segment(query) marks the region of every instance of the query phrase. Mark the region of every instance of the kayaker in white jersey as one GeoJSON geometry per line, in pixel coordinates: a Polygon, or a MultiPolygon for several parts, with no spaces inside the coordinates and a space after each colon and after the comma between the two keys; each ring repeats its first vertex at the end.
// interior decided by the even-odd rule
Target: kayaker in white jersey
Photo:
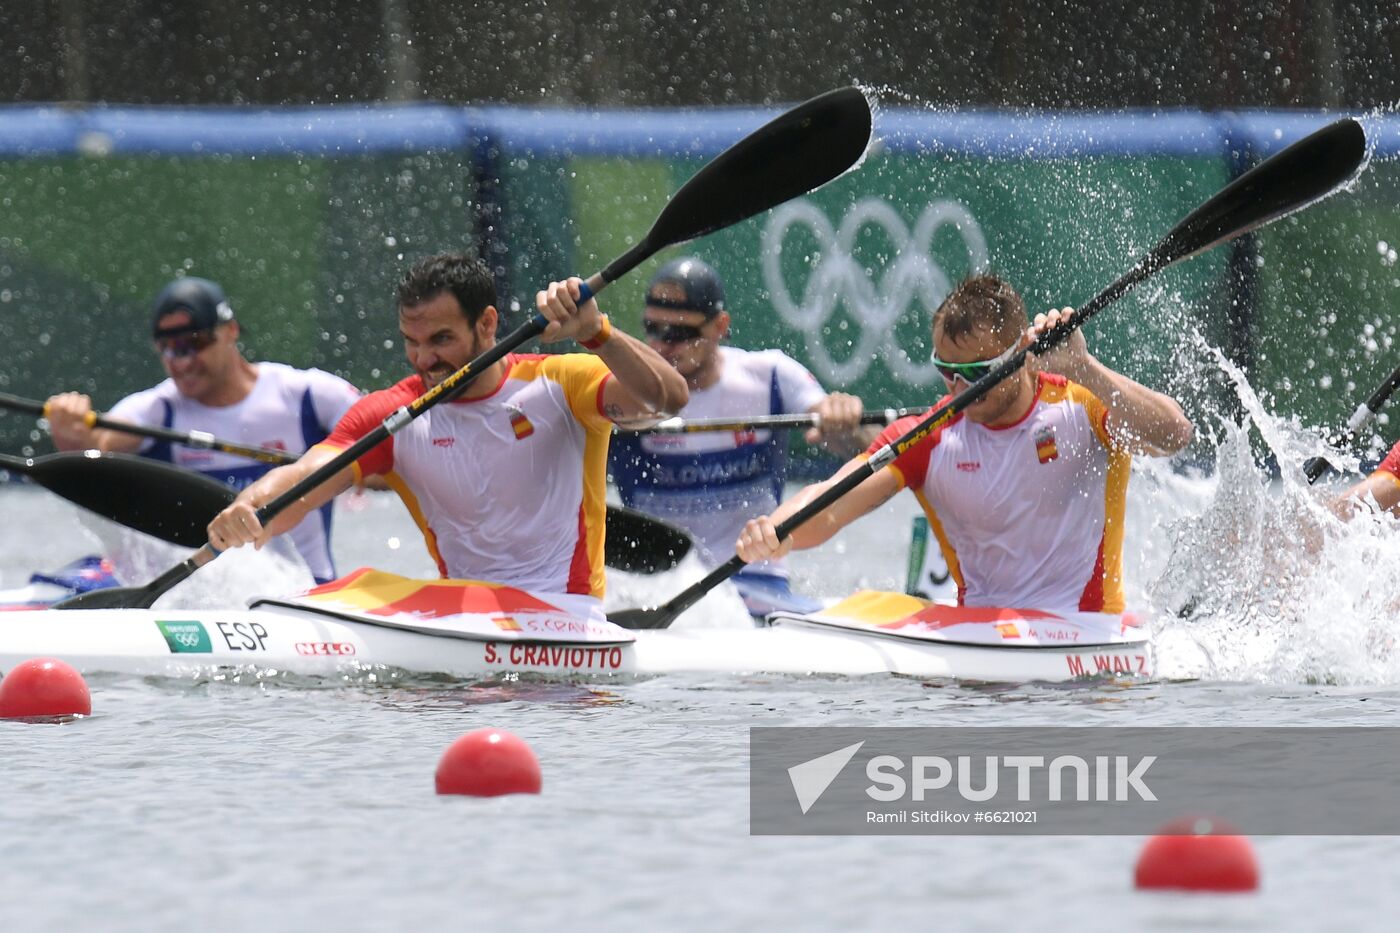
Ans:
{"type": "Polygon", "coordinates": [[[256,542],[259,546],[366,475],[384,475],[413,514],[442,576],[505,585],[546,596],[564,608],[601,616],[607,448],[615,421],[650,413],[671,414],[685,405],[686,382],[651,349],[612,326],[593,300],[578,304],[580,279],[556,282],[537,294],[536,307],[550,322],[540,339],[546,343],[570,338],[597,354],[509,354],[480,372],[456,400],[436,405],[281,513],[264,530],[255,509],[288,489],[378,426],[386,416],[417,397],[496,344],[499,319],[492,272],[480,261],[464,254],[445,254],[421,260],[406,272],[398,287],[399,328],[413,375],[356,403],[329,438],[294,463],[272,471],[242,492],[209,526],[210,543],[221,550],[256,542]]]}
{"type": "MultiPolygon", "coordinates": [[[[778,350],[750,351],[724,345],[730,325],[723,284],[711,266],[690,256],[663,264],[649,283],[642,320],[647,342],[685,378],[691,398],[679,416],[686,419],[729,418],[775,414],[814,413],[820,417],[820,427],[807,430],[806,439],[847,455],[864,447],[878,431],[859,425],[863,407],[860,398],[840,392],[828,393],[802,364],[778,350]]],[[[735,538],[748,519],[772,510],[782,499],[788,439],[787,431],[755,430],[682,434],[620,434],[614,439],[610,456],[611,475],[624,504],[683,527],[695,538],[700,558],[711,568],[730,558],[735,538]]],[[[794,608],[800,601],[791,594],[787,570],[780,559],[751,565],[733,578],[751,612],[760,616],[779,608],[794,608]]]]}
{"type": "MultiPolygon", "coordinates": [[[[182,431],[200,431],[235,442],[276,449],[297,456],[328,436],[338,421],[361,396],[357,389],[344,379],[317,369],[298,369],[277,362],[250,362],[239,349],[240,326],[221,286],[207,279],[188,277],[173,280],[157,295],[152,308],[152,332],[155,348],[169,378],[158,385],[120,400],[107,415],[112,419],[182,431]]],[[[98,449],[105,451],[133,452],[195,470],[240,490],[267,472],[272,466],[227,453],[183,446],[122,432],[90,428],[85,420],[93,410],[90,397],[80,393],[65,393],[49,398],[46,413],[55,446],[60,450],[98,449]]],[[[290,537],[314,578],[321,583],[337,576],[329,544],[332,514],[329,505],[297,526],[290,537]]]]}
{"type": "MultiPolygon", "coordinates": [[[[1122,561],[1125,498],[1132,452],[1166,457],[1188,445],[1194,429],[1175,401],[1107,368],[1089,352],[1080,329],[1063,345],[1010,376],[944,426],[779,542],[774,527],[882,447],[910,430],[920,418],[905,418],[888,427],[863,455],[847,464],[832,480],[808,487],[769,515],[748,522],[735,546],[744,561],[767,560],[797,548],[815,547],[907,486],[917,495],[957,582],[960,605],[1067,611],[1123,612],[1122,561]]],[[[934,362],[953,397],[1046,330],[1074,314],[1069,308],[1038,315],[1029,329],[1023,300],[1007,282],[984,274],[962,282],[936,311],[933,322],[934,362]]]]}

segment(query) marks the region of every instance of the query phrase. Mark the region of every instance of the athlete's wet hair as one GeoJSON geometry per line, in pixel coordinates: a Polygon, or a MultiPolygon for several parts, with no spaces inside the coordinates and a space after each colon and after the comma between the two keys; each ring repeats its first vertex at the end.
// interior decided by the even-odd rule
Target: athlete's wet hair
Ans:
{"type": "Polygon", "coordinates": [[[400,307],[409,307],[429,301],[445,291],[455,296],[469,324],[474,327],[486,307],[498,304],[494,281],[489,269],[478,259],[465,253],[445,253],[421,259],[405,272],[397,287],[397,297],[400,307]]]}
{"type": "Polygon", "coordinates": [[[984,274],[970,277],[961,282],[938,308],[933,317],[935,333],[940,327],[946,338],[956,343],[978,331],[987,330],[999,337],[1004,345],[1009,346],[1025,330],[1029,323],[1023,300],[1009,283],[993,275],[984,274]]]}

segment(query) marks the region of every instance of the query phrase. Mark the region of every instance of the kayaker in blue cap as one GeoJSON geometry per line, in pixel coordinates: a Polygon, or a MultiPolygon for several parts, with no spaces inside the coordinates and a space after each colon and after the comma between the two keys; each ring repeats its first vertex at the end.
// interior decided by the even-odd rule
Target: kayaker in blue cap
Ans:
{"type": "MultiPolygon", "coordinates": [[[[165,285],[153,301],[150,318],[151,340],[168,378],[156,386],[123,398],[107,414],[113,420],[207,434],[243,444],[278,449],[297,456],[328,436],[338,421],[361,396],[347,380],[318,369],[299,369],[281,363],[248,361],[240,348],[241,327],[221,285],[200,277],[181,277],[165,285]]],[[[88,394],[68,392],[48,398],[45,413],[55,445],[60,450],[94,449],[135,453],[198,471],[239,490],[271,470],[271,465],[214,450],[181,446],[128,433],[90,427],[93,405],[88,394]]],[[[314,578],[322,583],[336,576],[329,543],[332,516],[329,506],[294,529],[290,537],[314,578]]]]}
{"type": "MultiPolygon", "coordinates": [[[[839,451],[844,457],[864,447],[879,431],[861,427],[862,402],[858,397],[840,392],[828,393],[802,364],[779,350],[748,351],[725,344],[731,321],[722,281],[711,265],[691,256],[664,263],[649,282],[642,320],[647,342],[686,379],[691,399],[678,416],[684,419],[727,418],[776,414],[814,413],[821,423],[807,432],[807,440],[839,451]]],[[[730,558],[735,537],[748,519],[772,510],[782,499],[788,441],[787,431],[760,430],[679,434],[620,434],[614,438],[610,456],[611,474],[624,503],[685,528],[695,538],[699,555],[710,568],[730,558]]],[[[796,605],[782,560],[757,562],[733,578],[750,611],[757,615],[796,605]]]]}

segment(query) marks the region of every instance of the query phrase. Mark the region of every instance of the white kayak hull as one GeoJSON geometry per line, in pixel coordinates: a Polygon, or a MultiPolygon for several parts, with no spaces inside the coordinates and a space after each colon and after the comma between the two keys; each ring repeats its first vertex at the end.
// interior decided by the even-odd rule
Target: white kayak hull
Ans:
{"type": "MultiPolygon", "coordinates": [[[[1135,633],[1108,643],[1066,642],[1012,645],[948,640],[921,636],[914,626],[879,627],[840,613],[850,600],[809,616],[776,617],[770,628],[701,628],[632,632],[596,618],[525,609],[445,615],[395,612],[379,615],[341,594],[257,602],[247,610],[37,610],[0,613],[0,672],[32,656],[59,657],[85,673],[102,671],[165,676],[191,676],[228,668],[327,676],[380,669],[471,678],[516,674],[582,679],[689,672],[862,675],[890,673],[929,678],[1002,682],[1062,681],[1088,676],[1150,678],[1153,664],[1148,639],[1135,633]]],[[[970,622],[959,638],[976,638],[985,626],[970,622]]]]}
{"type": "Polygon", "coordinates": [[[261,609],[186,612],[145,610],[23,611],[0,615],[0,672],[32,656],[59,657],[85,672],[109,671],[148,675],[186,676],[231,667],[325,676],[381,668],[475,678],[509,673],[572,677],[689,672],[862,675],[891,673],[918,677],[997,682],[1062,681],[1088,676],[1152,677],[1150,644],[1088,645],[1045,648],[994,648],[980,645],[930,644],[865,634],[807,630],[791,624],[761,629],[685,629],[635,633],[636,641],[613,644],[544,641],[502,641],[434,635],[358,622],[261,609]]]}
{"type": "Polygon", "coordinates": [[[0,615],[0,672],[32,656],[59,657],[81,670],[181,677],[231,667],[314,675],[337,675],[348,671],[384,668],[468,678],[512,673],[572,677],[691,672],[861,675],[893,673],[918,677],[998,682],[1061,681],[1087,676],[1152,677],[1151,653],[1148,644],[1041,648],[993,648],[979,645],[923,644],[869,635],[805,631],[786,625],[762,629],[700,629],[639,632],[635,641],[612,645],[548,641],[500,641],[433,635],[331,618],[299,617],[293,613],[267,610],[176,612],[145,610],[35,611],[0,615]]]}
{"type": "Polygon", "coordinates": [[[768,618],[771,625],[864,646],[888,658],[892,670],[903,664],[944,665],[945,673],[920,671],[921,675],[992,681],[1055,681],[1094,677],[1128,677],[1149,679],[1156,675],[1151,639],[1133,615],[1089,612],[1055,613],[1030,609],[960,607],[897,593],[861,591],[835,604],[812,613],[776,613],[768,618]]]}

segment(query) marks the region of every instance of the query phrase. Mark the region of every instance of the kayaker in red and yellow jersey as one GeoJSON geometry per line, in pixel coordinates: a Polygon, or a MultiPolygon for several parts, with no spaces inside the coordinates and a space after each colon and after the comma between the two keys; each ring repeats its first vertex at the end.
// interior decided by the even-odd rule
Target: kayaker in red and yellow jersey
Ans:
{"type": "Polygon", "coordinates": [[[601,598],[604,588],[603,547],[607,448],[614,421],[650,413],[676,413],[689,397],[684,379],[649,346],[611,327],[594,300],[578,304],[580,279],[556,282],[537,294],[536,307],[550,323],[540,338],[546,343],[572,338],[597,354],[509,354],[481,372],[457,400],[434,406],[262,528],[255,509],[293,486],[380,424],[387,415],[425,392],[495,344],[499,319],[492,275],[482,262],[465,255],[443,254],[417,262],[398,286],[399,327],[414,375],[355,404],[328,438],[293,464],[273,471],[241,493],[209,526],[210,543],[221,550],[266,541],[367,474],[384,475],[413,513],[442,576],[501,584],[535,592],[601,598]]]}
{"type": "MultiPolygon", "coordinates": [[[[906,487],[913,491],[929,519],[957,585],[960,604],[1066,611],[1123,611],[1122,554],[1126,490],[1132,452],[1165,457],[1187,446],[1194,433],[1177,402],[1106,367],[1091,354],[1078,329],[1062,346],[1014,373],[940,429],[779,542],[774,527],[854,469],[878,449],[909,431],[921,418],[909,417],[890,425],[865,453],[846,464],[832,479],[806,488],[771,514],[748,522],[735,547],[744,561],[763,560],[820,544],[906,487]]],[[[1069,308],[1038,315],[1030,329],[1023,301],[1011,285],[995,276],[981,275],[962,282],[935,312],[933,323],[934,359],[952,398],[1046,330],[1074,314],[1069,308]]]]}
{"type": "Polygon", "coordinates": [[[1359,502],[1373,501],[1380,510],[1389,512],[1400,518],[1400,441],[1397,441],[1384,459],[1369,476],[1349,489],[1335,501],[1335,510],[1344,517],[1350,514],[1359,502]]]}

